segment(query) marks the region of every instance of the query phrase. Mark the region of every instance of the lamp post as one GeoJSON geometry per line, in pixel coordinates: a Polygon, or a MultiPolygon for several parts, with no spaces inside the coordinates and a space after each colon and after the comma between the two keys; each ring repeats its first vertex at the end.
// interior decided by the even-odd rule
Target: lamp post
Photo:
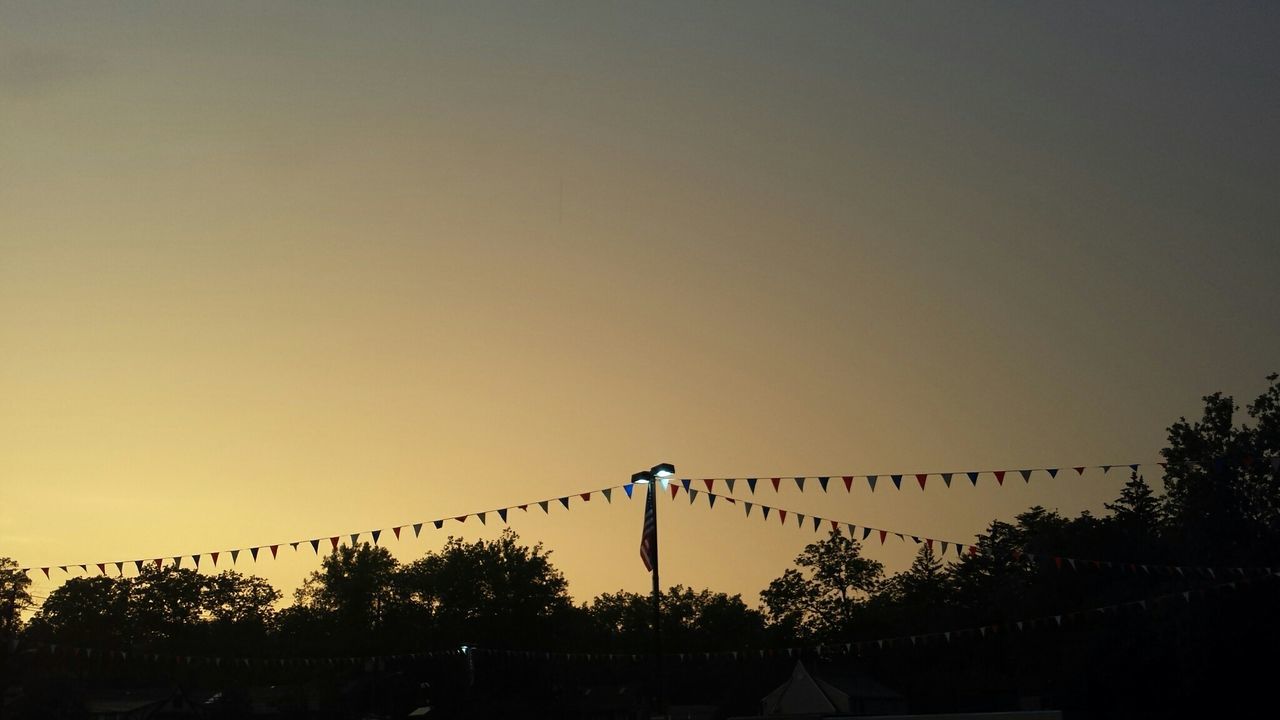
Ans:
{"type": "Polygon", "coordinates": [[[648,470],[633,474],[631,482],[648,486],[642,542],[642,556],[650,567],[652,578],[652,600],[654,615],[654,673],[656,677],[658,692],[658,704],[662,714],[666,715],[666,696],[662,665],[661,622],[658,528],[657,515],[657,480],[667,480],[673,477],[675,473],[674,465],[667,463],[661,463],[648,470]]]}

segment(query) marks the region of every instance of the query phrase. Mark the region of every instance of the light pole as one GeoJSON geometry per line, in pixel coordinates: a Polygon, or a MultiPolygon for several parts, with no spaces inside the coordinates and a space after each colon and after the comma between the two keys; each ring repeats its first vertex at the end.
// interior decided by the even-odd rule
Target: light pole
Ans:
{"type": "Polygon", "coordinates": [[[674,465],[667,463],[661,463],[648,470],[633,474],[632,483],[648,485],[641,545],[641,555],[652,576],[652,600],[654,615],[654,672],[657,683],[657,701],[662,714],[666,715],[665,681],[663,675],[661,634],[660,629],[661,621],[658,530],[657,513],[657,480],[668,480],[675,475],[674,465]]]}

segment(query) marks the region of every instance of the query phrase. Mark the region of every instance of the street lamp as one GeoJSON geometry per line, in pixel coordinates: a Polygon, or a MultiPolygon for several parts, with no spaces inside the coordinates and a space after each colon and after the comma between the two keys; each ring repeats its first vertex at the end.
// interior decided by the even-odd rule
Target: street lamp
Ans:
{"type": "Polygon", "coordinates": [[[648,470],[634,473],[631,482],[648,486],[641,546],[642,556],[652,575],[652,600],[654,615],[654,670],[658,686],[658,703],[664,715],[666,710],[665,687],[662,671],[662,649],[660,627],[661,622],[658,531],[657,512],[657,489],[655,479],[667,480],[675,476],[675,466],[670,463],[659,463],[648,470]]]}

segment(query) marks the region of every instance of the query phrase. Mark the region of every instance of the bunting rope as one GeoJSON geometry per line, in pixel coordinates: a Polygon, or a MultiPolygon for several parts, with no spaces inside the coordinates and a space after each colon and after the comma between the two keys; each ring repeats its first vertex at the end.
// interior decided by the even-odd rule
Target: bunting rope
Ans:
{"type": "MultiPolygon", "coordinates": [[[[957,476],[967,478],[975,487],[982,476],[988,475],[1002,487],[1007,475],[1021,476],[1027,484],[1037,472],[1055,479],[1063,469],[1073,470],[1081,477],[1086,471],[1101,470],[1105,476],[1114,468],[1127,468],[1136,473],[1141,468],[1157,465],[1165,471],[1172,463],[1166,462],[1151,463],[1124,463],[1118,464],[1028,468],[1012,470],[980,470],[940,472],[870,474],[832,474],[824,476],[802,475],[789,475],[746,477],[719,477],[688,479],[681,479],[681,483],[688,483],[694,480],[706,483],[709,491],[713,489],[714,482],[724,482],[732,493],[736,482],[745,482],[753,495],[760,480],[767,480],[775,491],[780,491],[783,480],[793,482],[797,489],[803,493],[806,481],[817,481],[825,493],[832,478],[840,479],[844,483],[846,491],[851,491],[854,480],[865,480],[873,493],[879,480],[887,477],[899,491],[904,478],[913,478],[924,491],[929,478],[938,477],[948,489],[957,476]]],[[[1226,463],[1226,459],[1220,459],[1211,462],[1187,461],[1172,464],[1178,466],[1202,467],[1226,463]]],[[[1260,459],[1268,463],[1273,471],[1280,471],[1280,457],[1260,459]]],[[[1240,462],[1247,467],[1253,466],[1259,459],[1245,456],[1240,462]]]]}
{"type": "MultiPolygon", "coordinates": [[[[1277,573],[1269,572],[1266,576],[1223,582],[1201,588],[1184,590],[1056,614],[949,630],[886,637],[865,640],[771,649],[747,649],[701,652],[670,653],[667,657],[677,658],[682,662],[692,659],[740,659],[786,655],[793,657],[804,652],[856,654],[899,647],[913,647],[975,638],[980,639],[1010,631],[1023,632],[1029,629],[1060,628],[1066,623],[1093,616],[1150,610],[1157,606],[1180,599],[1188,605],[1195,599],[1202,599],[1209,594],[1249,587],[1256,581],[1275,579],[1277,573]]],[[[217,657],[109,650],[35,641],[23,641],[16,638],[10,641],[11,653],[27,647],[54,657],[147,662],[155,664],[215,667],[320,667],[351,666],[373,662],[402,661],[458,657],[471,652],[493,656],[520,657],[528,659],[606,660],[629,660],[637,663],[650,657],[644,653],[576,653],[476,648],[420,651],[382,655],[327,657],[217,657]]]]}
{"type": "MultiPolygon", "coordinates": [[[[326,535],[303,540],[288,541],[234,549],[140,559],[25,567],[18,568],[21,572],[29,574],[34,570],[42,571],[47,579],[51,579],[51,570],[56,569],[68,574],[77,568],[84,573],[89,573],[89,567],[96,567],[101,575],[107,575],[107,567],[114,566],[122,577],[126,567],[132,565],[140,575],[144,566],[153,564],[159,570],[167,560],[174,567],[181,567],[184,558],[189,558],[198,571],[201,557],[208,557],[215,568],[221,556],[230,556],[233,567],[241,554],[247,552],[256,563],[261,553],[269,550],[272,559],[276,558],[280,548],[287,545],[296,552],[300,546],[309,544],[318,557],[320,545],[326,535]]],[[[611,504],[613,491],[621,487],[630,499],[633,490],[632,484],[623,484],[488,510],[389,527],[397,541],[406,528],[411,528],[416,539],[425,525],[430,525],[439,530],[450,520],[462,523],[474,516],[484,526],[488,514],[495,514],[507,525],[509,512],[516,509],[527,512],[532,505],[538,507],[546,514],[550,514],[550,509],[556,502],[568,510],[573,499],[577,498],[579,503],[590,501],[593,495],[600,494],[611,504]]],[[[379,545],[384,529],[370,530],[327,536],[332,549],[336,550],[342,540],[348,537],[353,546],[358,543],[361,536],[368,534],[374,545],[379,545]]]]}
{"type": "MultiPolygon", "coordinates": [[[[813,532],[817,532],[826,522],[834,532],[839,532],[842,525],[846,527],[850,538],[856,539],[861,529],[861,540],[865,541],[874,533],[878,534],[880,544],[884,545],[888,536],[892,535],[904,542],[909,539],[918,545],[923,544],[932,550],[935,542],[940,545],[939,557],[945,558],[948,550],[954,548],[957,557],[962,557],[965,550],[972,556],[978,552],[977,545],[953,540],[943,540],[903,531],[884,529],[843,520],[836,520],[748,501],[690,487],[689,481],[681,480],[680,484],[672,483],[670,487],[672,501],[682,488],[688,493],[690,505],[695,505],[698,495],[707,495],[709,509],[713,509],[717,498],[734,505],[742,502],[745,512],[744,518],[750,518],[753,509],[760,508],[762,519],[767,521],[771,512],[776,511],[781,525],[785,525],[788,514],[795,517],[797,527],[804,528],[808,519],[813,532]]],[[[1272,574],[1273,567],[1191,566],[1077,558],[1040,553],[1032,553],[1016,549],[1011,553],[1014,560],[1053,562],[1058,570],[1068,567],[1072,570],[1087,568],[1115,570],[1137,574],[1163,574],[1171,576],[1184,576],[1189,572],[1215,579],[1219,573],[1226,575],[1272,574]]]]}
{"type": "MultiPolygon", "coordinates": [[[[1021,476],[1027,484],[1037,472],[1056,479],[1063,467],[1044,467],[1014,470],[981,470],[950,472],[833,475],[823,476],[786,476],[733,478],[727,477],[698,478],[710,494],[716,482],[723,482],[731,494],[739,481],[745,482],[753,496],[760,479],[768,480],[775,492],[780,491],[783,480],[788,480],[803,492],[808,481],[815,481],[825,493],[833,477],[841,480],[847,492],[851,491],[854,480],[863,479],[873,493],[880,478],[888,477],[896,489],[901,489],[903,478],[914,478],[923,491],[929,479],[936,476],[949,488],[957,475],[967,478],[975,488],[982,475],[990,475],[1000,487],[1009,473],[1021,476]]],[[[230,556],[233,566],[241,553],[248,552],[256,563],[260,552],[269,550],[274,560],[281,546],[289,545],[296,552],[299,546],[309,544],[317,556],[322,541],[327,538],[334,550],[345,536],[355,545],[364,534],[377,546],[384,529],[375,529],[225,550],[127,560],[20,567],[20,571],[28,574],[37,569],[49,579],[54,568],[68,574],[77,568],[83,573],[90,573],[89,567],[95,567],[101,575],[107,575],[107,567],[114,566],[122,577],[127,566],[133,565],[140,574],[144,565],[152,564],[159,569],[168,561],[175,567],[181,567],[184,558],[189,558],[198,570],[202,557],[208,557],[215,568],[221,556],[230,556]]],[[[586,502],[596,493],[603,495],[609,504],[613,490],[623,488],[630,499],[634,487],[628,483],[484,511],[394,526],[389,528],[398,540],[404,528],[412,528],[416,538],[427,523],[440,530],[448,520],[463,522],[474,516],[484,525],[489,514],[497,514],[505,524],[509,512],[516,509],[526,511],[534,504],[547,514],[556,501],[568,510],[572,498],[577,497],[586,502]]],[[[1080,477],[1087,471],[1100,470],[1105,474],[1114,468],[1126,467],[1134,472],[1153,463],[1071,466],[1080,477]]],[[[1280,471],[1280,457],[1260,459],[1269,463],[1273,471],[1280,471]]],[[[680,486],[688,490],[695,479],[678,480],[680,486]]],[[[1240,459],[1243,465],[1252,466],[1258,459],[1248,457],[1240,459]]],[[[1182,465],[1204,466],[1212,463],[1188,461],[1182,465]]],[[[888,530],[900,538],[919,537],[888,530]]],[[[960,547],[967,544],[947,540],[946,545],[960,547]]],[[[1165,470],[1171,463],[1154,463],[1165,470]]],[[[1216,459],[1212,464],[1225,463],[1225,459],[1216,459]]],[[[788,511],[779,510],[784,520],[788,511]]],[[[673,481],[669,487],[678,487],[673,481]]]]}

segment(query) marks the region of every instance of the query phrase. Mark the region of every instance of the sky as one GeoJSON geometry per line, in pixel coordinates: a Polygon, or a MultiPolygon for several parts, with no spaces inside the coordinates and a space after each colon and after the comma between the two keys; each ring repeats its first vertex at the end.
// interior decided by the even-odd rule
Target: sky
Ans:
{"type": "MultiPolygon", "coordinates": [[[[682,478],[878,474],[1157,462],[1170,423],[1198,415],[1202,396],[1219,390],[1249,401],[1280,366],[1280,133],[1280,11],[1274,3],[266,3],[0,2],[0,553],[30,567],[185,555],[389,527],[614,486],[658,462],[674,462],[682,478]]],[[[962,540],[1033,505],[1101,513],[1127,473],[952,486],[759,492],[759,502],[844,521],[962,540]]],[[[661,505],[662,582],[756,596],[817,534],[681,498],[661,505]]],[[[643,503],[615,499],[509,517],[523,541],[545,543],[579,603],[603,592],[649,588],[638,550],[643,503]]],[[[389,544],[404,561],[439,548],[450,533],[474,540],[500,531],[493,517],[389,544]]],[[[235,569],[261,574],[288,593],[320,562],[307,550],[235,569]]],[[[913,545],[866,546],[892,572],[910,560],[913,545]]],[[[38,573],[37,597],[57,586],[38,573]]]]}

